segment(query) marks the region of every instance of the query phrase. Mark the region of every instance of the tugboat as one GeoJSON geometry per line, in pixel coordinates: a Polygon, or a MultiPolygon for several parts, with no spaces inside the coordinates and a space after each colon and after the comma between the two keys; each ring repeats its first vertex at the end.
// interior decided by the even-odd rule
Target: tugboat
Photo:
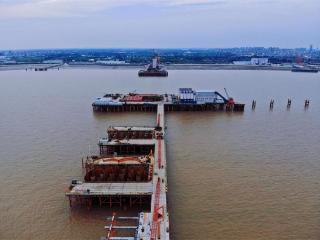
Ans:
{"type": "Polygon", "coordinates": [[[138,74],[139,77],[166,77],[168,76],[168,72],[166,71],[162,65],[160,65],[160,57],[156,55],[152,60],[152,63],[147,65],[145,69],[139,71],[138,74]]]}

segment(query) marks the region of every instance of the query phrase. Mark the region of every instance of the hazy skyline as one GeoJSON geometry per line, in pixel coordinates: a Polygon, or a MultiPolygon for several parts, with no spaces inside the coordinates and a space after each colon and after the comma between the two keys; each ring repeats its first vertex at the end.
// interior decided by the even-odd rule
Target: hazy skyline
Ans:
{"type": "Polygon", "coordinates": [[[320,21],[320,0],[191,0],[79,0],[0,0],[0,49],[56,48],[128,48],[132,47],[145,48],[203,48],[236,47],[246,46],[283,47],[293,48],[298,47],[308,47],[311,43],[316,48],[320,48],[320,33],[319,29],[320,21]]]}

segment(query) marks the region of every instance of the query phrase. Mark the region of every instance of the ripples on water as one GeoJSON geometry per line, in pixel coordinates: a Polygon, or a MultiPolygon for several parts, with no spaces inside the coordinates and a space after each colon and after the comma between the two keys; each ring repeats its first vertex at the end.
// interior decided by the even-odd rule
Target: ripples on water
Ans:
{"type": "Polygon", "coordinates": [[[320,238],[320,185],[319,145],[320,141],[320,75],[265,71],[170,71],[169,78],[138,79],[134,70],[68,69],[59,71],[37,72],[12,71],[0,72],[0,154],[0,239],[98,239],[105,234],[103,229],[105,216],[111,213],[107,211],[70,211],[63,192],[73,177],[81,178],[81,157],[96,150],[97,138],[104,136],[107,125],[149,125],[155,123],[155,115],[142,113],[109,115],[93,114],[90,106],[92,101],[106,92],[123,92],[134,91],[175,93],[179,87],[192,87],[196,89],[214,89],[222,91],[225,86],[234,98],[247,104],[245,114],[217,113],[169,113],[166,118],[168,129],[169,198],[173,235],[174,239],[274,239],[315,240],[320,238]],[[311,98],[311,106],[306,112],[302,106],[305,98],[311,98]],[[270,98],[275,98],[275,109],[271,112],[267,109],[270,98]],[[291,111],[286,111],[286,101],[289,97],[293,99],[291,111]],[[258,100],[255,112],[250,109],[252,99],[258,100]]]}

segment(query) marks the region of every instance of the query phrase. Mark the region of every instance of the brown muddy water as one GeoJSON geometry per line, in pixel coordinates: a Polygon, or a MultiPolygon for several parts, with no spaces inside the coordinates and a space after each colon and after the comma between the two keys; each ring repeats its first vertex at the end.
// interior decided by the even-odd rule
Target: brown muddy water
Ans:
{"type": "Polygon", "coordinates": [[[268,71],[216,71],[206,70],[170,71],[168,78],[138,78],[136,69],[119,70],[89,69],[65,69],[45,72],[0,71],[0,239],[100,239],[105,233],[103,228],[106,216],[111,214],[107,210],[79,211],[70,211],[64,191],[72,178],[81,178],[81,156],[95,152],[98,138],[104,136],[107,125],[149,125],[155,123],[155,115],[142,113],[130,114],[93,114],[91,107],[91,101],[107,92],[161,92],[175,93],[179,87],[192,87],[196,89],[213,89],[223,92],[224,86],[235,99],[247,104],[244,114],[216,113],[170,113],[166,115],[168,152],[169,201],[172,235],[174,239],[261,240],[316,240],[320,238],[320,74],[314,74],[268,71]],[[271,98],[275,99],[275,109],[269,112],[268,105],[271,98]],[[303,100],[310,97],[311,101],[309,109],[305,110],[303,100]],[[288,96],[293,99],[290,111],[285,108],[288,96]],[[253,98],[257,100],[256,110],[251,112],[250,105],[253,98]]]}

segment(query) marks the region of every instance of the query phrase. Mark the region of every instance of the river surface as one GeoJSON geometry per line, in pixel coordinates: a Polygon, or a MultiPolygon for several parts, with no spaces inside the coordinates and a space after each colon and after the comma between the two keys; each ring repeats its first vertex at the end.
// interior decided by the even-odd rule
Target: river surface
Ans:
{"type": "Polygon", "coordinates": [[[156,114],[144,113],[93,114],[91,106],[92,101],[107,92],[124,92],[135,91],[148,93],[176,93],[179,87],[192,87],[196,89],[213,89],[223,92],[224,86],[236,100],[247,104],[244,114],[220,113],[170,113],[166,115],[168,153],[169,201],[172,235],[174,239],[257,240],[320,240],[320,74],[297,73],[270,71],[253,71],[171,70],[168,78],[138,78],[136,69],[80,69],[51,70],[47,72],[0,71],[0,239],[8,240],[17,239],[61,240],[68,239],[98,239],[106,233],[103,227],[109,210],[70,210],[64,192],[71,179],[82,177],[81,157],[97,151],[97,139],[106,135],[106,127],[110,125],[151,125],[155,123],[156,114]],[[269,111],[269,99],[275,99],[274,111],[269,111]],[[255,111],[250,110],[252,98],[258,101],[255,111]],[[304,101],[307,97],[311,100],[309,109],[304,109],[304,101]],[[290,111],[286,107],[287,98],[293,99],[290,111]]]}

